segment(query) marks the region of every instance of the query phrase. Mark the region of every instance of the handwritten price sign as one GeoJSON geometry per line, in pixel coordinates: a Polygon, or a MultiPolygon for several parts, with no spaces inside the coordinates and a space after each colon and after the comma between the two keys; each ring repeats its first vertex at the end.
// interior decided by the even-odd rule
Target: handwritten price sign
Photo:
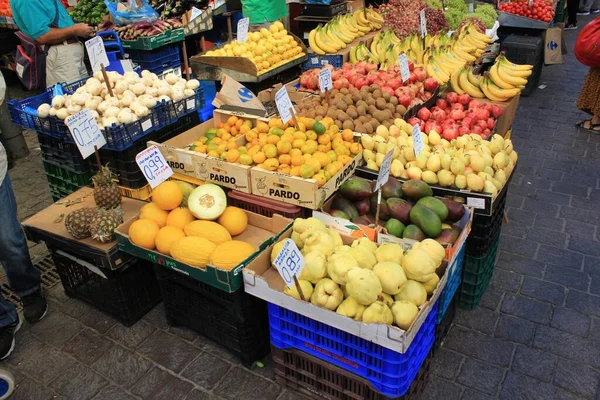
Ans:
{"type": "Polygon", "coordinates": [[[95,148],[100,148],[107,143],[94,117],[88,108],[83,110],[67,118],[67,126],[81,154],[84,159],[88,157],[95,152],[95,148]]]}
{"type": "Polygon", "coordinates": [[[424,148],[424,144],[423,139],[421,133],[419,124],[416,124],[413,128],[412,133],[414,148],[415,156],[418,156],[420,153],[424,148]]]}
{"type": "Polygon", "coordinates": [[[425,9],[424,9],[420,11],[420,28],[421,38],[425,38],[425,37],[427,34],[426,18],[425,13],[425,9]]]}
{"type": "Polygon", "coordinates": [[[249,22],[249,18],[243,18],[238,21],[237,30],[237,39],[238,43],[243,43],[247,40],[248,34],[249,22]]]}
{"type": "Polygon", "coordinates": [[[410,77],[410,73],[407,56],[403,52],[398,58],[398,60],[402,82],[404,82],[408,81],[410,77]]]}
{"type": "Polygon", "coordinates": [[[136,161],[141,171],[143,172],[146,179],[152,188],[154,188],[166,180],[173,175],[173,171],[167,163],[157,146],[152,146],[137,154],[136,161]]]}
{"type": "Polygon", "coordinates": [[[281,118],[284,124],[288,122],[292,118],[295,111],[292,103],[285,86],[282,86],[276,94],[275,99],[276,105],[281,118]]]}
{"type": "Polygon", "coordinates": [[[319,71],[319,85],[321,93],[323,93],[333,88],[332,80],[331,69],[326,67],[319,71]]]}
{"type": "Polygon", "coordinates": [[[394,150],[390,150],[385,156],[382,162],[379,170],[378,177],[376,182],[375,191],[376,191],[388,181],[390,172],[392,159],[394,150]]]}
{"type": "Polygon", "coordinates": [[[300,251],[292,239],[286,239],[282,248],[273,263],[288,287],[292,288],[295,284],[294,278],[299,276],[305,264],[305,261],[300,251]]]}
{"type": "Polygon", "coordinates": [[[99,35],[85,42],[86,48],[93,72],[101,70],[101,65],[105,65],[103,66],[106,67],[110,65],[106,52],[102,38],[99,35]]]}

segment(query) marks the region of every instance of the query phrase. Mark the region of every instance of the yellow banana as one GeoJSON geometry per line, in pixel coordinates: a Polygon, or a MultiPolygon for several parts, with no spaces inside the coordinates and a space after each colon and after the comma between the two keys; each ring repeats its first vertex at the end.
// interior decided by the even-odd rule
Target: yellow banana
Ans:
{"type": "Polygon", "coordinates": [[[384,20],[382,16],[378,13],[371,9],[367,9],[367,18],[372,20],[378,24],[382,25],[384,22],[384,20]]]}
{"type": "Polygon", "coordinates": [[[310,31],[308,40],[311,51],[317,54],[322,55],[326,54],[326,52],[319,47],[316,42],[316,38],[317,30],[316,28],[310,31]]]}
{"type": "Polygon", "coordinates": [[[369,21],[366,19],[364,10],[358,10],[354,12],[354,17],[358,24],[359,24],[366,27],[370,26],[369,21]]]}
{"type": "Polygon", "coordinates": [[[468,33],[480,41],[484,42],[488,44],[492,43],[493,41],[494,40],[487,35],[483,33],[482,33],[471,25],[467,30],[468,33]]]}
{"type": "Polygon", "coordinates": [[[351,43],[354,39],[353,35],[348,31],[344,31],[344,27],[341,26],[339,22],[336,22],[333,28],[337,35],[337,37],[347,44],[351,43]]]}
{"type": "Polygon", "coordinates": [[[532,73],[532,70],[518,70],[512,69],[508,66],[508,62],[506,61],[501,61],[497,62],[499,70],[501,68],[502,68],[504,73],[516,77],[525,78],[529,77],[532,73]]]}
{"type": "Polygon", "coordinates": [[[520,89],[519,88],[509,89],[503,89],[492,83],[488,80],[487,88],[493,96],[506,100],[515,96],[520,93],[520,89]]]}
{"type": "Polygon", "coordinates": [[[464,38],[466,39],[467,43],[477,48],[478,49],[484,49],[486,48],[488,44],[485,42],[479,40],[473,36],[472,35],[468,35],[464,38]]]}
{"type": "Polygon", "coordinates": [[[516,87],[517,86],[513,84],[506,81],[499,75],[498,70],[498,63],[494,63],[490,68],[489,72],[489,76],[494,84],[500,88],[505,89],[512,89],[516,87]]]}
{"type": "Polygon", "coordinates": [[[483,79],[482,77],[480,88],[487,98],[493,101],[500,102],[507,101],[504,98],[495,96],[489,89],[488,86],[489,82],[489,78],[488,77],[484,77],[483,79]]]}
{"type": "Polygon", "coordinates": [[[476,76],[474,75],[471,67],[469,67],[468,70],[467,77],[470,83],[479,89],[481,81],[481,76],[476,76]]]}
{"type": "Polygon", "coordinates": [[[346,31],[348,32],[355,38],[359,35],[359,30],[352,25],[349,21],[348,17],[346,16],[345,16],[341,18],[340,17],[339,22],[340,26],[346,31]]]}
{"type": "Polygon", "coordinates": [[[436,59],[430,59],[428,63],[432,64],[434,70],[438,76],[444,80],[444,82],[448,82],[450,79],[450,75],[443,70],[435,60],[436,59]]]}
{"type": "Polygon", "coordinates": [[[460,85],[459,78],[460,72],[461,71],[457,70],[451,75],[450,82],[452,90],[460,95],[461,94],[465,93],[461,86],[460,85]]]}
{"type": "Polygon", "coordinates": [[[317,44],[318,48],[325,52],[327,54],[334,54],[337,52],[337,48],[331,44],[330,43],[328,38],[324,34],[323,29],[320,25],[318,28],[317,26],[317,31],[315,35],[315,43],[317,44]]]}
{"type": "Polygon", "coordinates": [[[473,62],[477,59],[475,57],[468,53],[467,53],[460,49],[455,47],[453,50],[454,55],[461,59],[465,61],[463,62],[473,62]]]}
{"type": "Polygon", "coordinates": [[[499,77],[504,81],[516,87],[517,86],[523,86],[527,84],[527,79],[521,77],[510,75],[506,69],[502,68],[500,64],[498,63],[494,63],[497,65],[496,69],[499,77]]]}
{"type": "Polygon", "coordinates": [[[326,25],[322,30],[327,37],[330,41],[331,44],[339,50],[346,47],[346,44],[334,34],[331,28],[331,25],[326,25]]]}
{"type": "Polygon", "coordinates": [[[525,70],[529,70],[533,69],[533,65],[525,64],[517,64],[513,63],[509,60],[506,57],[502,52],[497,58],[500,61],[506,61],[507,67],[513,70],[523,71],[525,70]]]}
{"type": "Polygon", "coordinates": [[[484,98],[485,94],[477,87],[470,83],[468,79],[468,75],[470,68],[463,68],[459,73],[458,81],[462,89],[473,98],[484,98]]]}

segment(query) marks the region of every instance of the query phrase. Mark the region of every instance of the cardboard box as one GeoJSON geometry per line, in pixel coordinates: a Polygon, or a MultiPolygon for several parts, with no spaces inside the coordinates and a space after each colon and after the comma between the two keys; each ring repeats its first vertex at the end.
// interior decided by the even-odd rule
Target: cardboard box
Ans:
{"type": "MultiPolygon", "coordinates": [[[[269,302],[288,309],[294,312],[354,335],[400,353],[405,353],[408,349],[420,328],[429,314],[446,284],[450,268],[445,268],[437,288],[429,300],[420,307],[420,312],[410,328],[406,331],[394,326],[382,324],[366,324],[338,314],[334,311],[319,307],[307,302],[296,299],[283,293],[285,283],[275,268],[271,266],[270,258],[272,245],[268,247],[243,270],[244,287],[246,292],[269,302]]],[[[341,235],[345,245],[350,244],[357,238],[341,235]]],[[[291,237],[291,226],[285,233],[281,235],[280,239],[291,237]]]]}
{"type": "Polygon", "coordinates": [[[350,162],[321,187],[318,186],[316,180],[290,176],[253,167],[250,173],[251,177],[252,193],[261,196],[270,198],[284,202],[315,210],[320,208],[328,198],[332,196],[343,182],[353,175],[355,170],[362,163],[362,152],[353,158],[352,162],[350,162]]]}
{"type": "Polygon", "coordinates": [[[490,103],[499,106],[503,111],[501,116],[497,119],[495,127],[494,132],[499,134],[504,137],[511,128],[513,122],[515,118],[518,106],[520,95],[518,95],[505,102],[495,102],[488,99],[476,99],[483,103],[490,103]]]}
{"type": "MultiPolygon", "coordinates": [[[[299,78],[285,84],[290,100],[294,103],[298,103],[304,99],[312,94],[298,89],[299,83],[299,78]]],[[[257,96],[262,103],[268,102],[275,101],[275,96],[277,92],[284,84],[279,83],[270,88],[260,91],[257,96]]]]}
{"type": "Polygon", "coordinates": [[[280,234],[290,227],[293,221],[276,214],[271,218],[245,211],[248,217],[248,226],[244,232],[232,239],[244,241],[253,245],[257,250],[245,260],[230,270],[208,265],[204,268],[194,267],[176,260],[155,250],[150,250],[137,246],[130,241],[128,234],[129,228],[134,221],[138,219],[138,215],[130,218],[117,228],[116,233],[118,245],[122,251],[171,269],[190,277],[208,284],[218,289],[233,293],[242,286],[242,276],[239,272],[267,247],[279,239],[280,234]]]}

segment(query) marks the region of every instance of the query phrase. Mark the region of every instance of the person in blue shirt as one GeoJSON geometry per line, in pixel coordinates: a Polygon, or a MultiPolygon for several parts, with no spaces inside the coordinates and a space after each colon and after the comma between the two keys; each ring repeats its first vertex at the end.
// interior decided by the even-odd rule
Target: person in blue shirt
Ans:
{"type": "Polygon", "coordinates": [[[46,85],[51,86],[59,82],[72,82],[88,75],[84,62],[84,53],[83,44],[79,41],[80,37],[89,37],[93,30],[86,24],[79,23],[75,24],[62,4],[59,0],[11,0],[10,4],[14,20],[21,31],[26,35],[47,47],[46,70],[46,85]]]}

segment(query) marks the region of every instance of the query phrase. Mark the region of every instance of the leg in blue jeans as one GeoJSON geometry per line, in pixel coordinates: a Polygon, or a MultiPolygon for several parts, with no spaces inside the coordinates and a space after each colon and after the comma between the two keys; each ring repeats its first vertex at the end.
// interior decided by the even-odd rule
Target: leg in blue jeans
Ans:
{"type": "MultiPolygon", "coordinates": [[[[11,289],[20,297],[26,296],[40,289],[40,272],[32,265],[25,236],[17,217],[17,206],[16,201],[8,174],[7,174],[0,186],[0,261],[7,275],[11,289]]],[[[14,305],[0,295],[0,327],[7,326],[17,321],[17,314],[14,305]]]]}

